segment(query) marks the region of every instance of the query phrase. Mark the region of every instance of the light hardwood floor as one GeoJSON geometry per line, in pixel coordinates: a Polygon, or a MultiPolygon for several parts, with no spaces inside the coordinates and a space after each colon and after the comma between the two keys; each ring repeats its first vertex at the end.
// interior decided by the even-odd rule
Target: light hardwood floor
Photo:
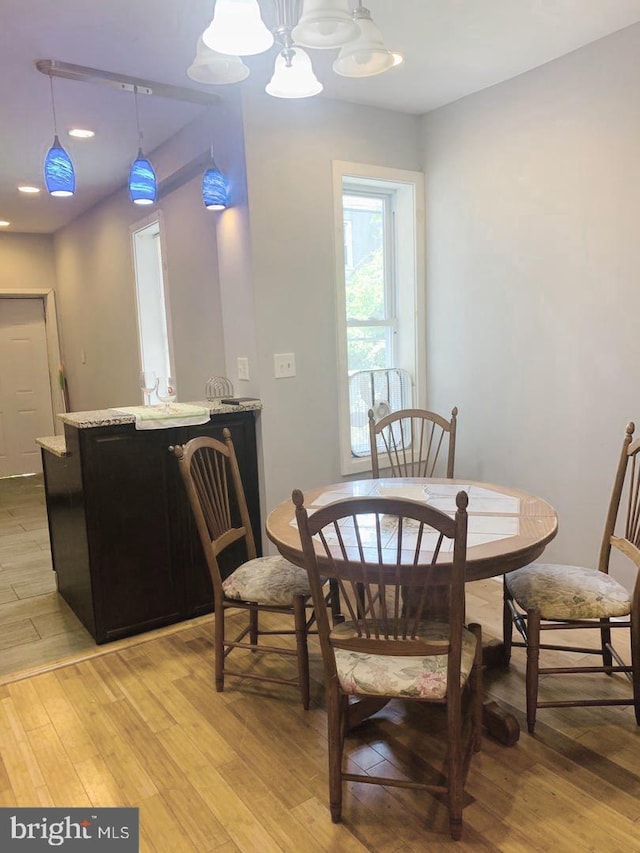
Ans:
{"type": "MultiPolygon", "coordinates": [[[[543,712],[534,737],[523,734],[515,747],[507,748],[487,737],[473,761],[468,780],[463,841],[450,841],[446,809],[429,795],[350,783],[345,798],[344,823],[332,825],[327,806],[326,720],[318,650],[312,645],[312,707],[304,713],[294,690],[234,680],[221,695],[212,685],[212,617],[205,617],[196,624],[174,628],[169,634],[112,651],[38,675],[19,679],[0,687],[0,805],[133,806],[140,808],[141,851],[373,851],[382,853],[452,849],[467,851],[635,851],[640,849],[640,763],[638,730],[629,711],[617,709],[579,709],[543,712]]],[[[351,762],[367,772],[434,773],[441,765],[445,745],[422,737],[426,727],[437,729],[443,720],[397,702],[357,729],[347,741],[351,762]]],[[[523,719],[523,664],[518,651],[510,672],[492,676],[487,690],[523,719]]],[[[474,608],[488,614],[499,602],[499,586],[485,581],[473,590],[474,608]]],[[[281,668],[290,664],[245,654],[245,665],[281,668]]]]}
{"type": "MultiPolygon", "coordinates": [[[[342,825],[332,825],[327,805],[326,719],[321,664],[316,643],[311,644],[312,707],[304,713],[295,691],[279,686],[230,679],[224,693],[215,693],[212,681],[212,616],[195,621],[85,652],[87,659],[60,665],[40,674],[6,677],[0,688],[0,806],[53,805],[76,806],[130,805],[140,807],[141,851],[297,851],[370,851],[384,853],[452,849],[467,851],[607,851],[640,851],[640,734],[630,708],[581,708],[540,711],[535,738],[523,733],[516,747],[507,748],[485,736],[481,752],[474,757],[468,779],[463,841],[451,842],[445,806],[427,795],[407,790],[348,784],[342,825]]],[[[350,762],[371,773],[437,773],[444,754],[444,743],[423,737],[424,730],[437,730],[443,720],[397,702],[357,729],[347,740],[350,762]]],[[[486,691],[524,722],[524,652],[515,649],[511,669],[486,674],[486,691]]],[[[484,624],[485,634],[498,635],[501,616],[501,586],[492,580],[469,585],[468,615],[484,624]]],[[[610,693],[627,689],[619,677],[575,676],[572,685],[610,693]]],[[[243,665],[278,669],[292,665],[284,660],[246,654],[243,665]]],[[[553,682],[543,682],[543,690],[554,692],[553,682]]]]}

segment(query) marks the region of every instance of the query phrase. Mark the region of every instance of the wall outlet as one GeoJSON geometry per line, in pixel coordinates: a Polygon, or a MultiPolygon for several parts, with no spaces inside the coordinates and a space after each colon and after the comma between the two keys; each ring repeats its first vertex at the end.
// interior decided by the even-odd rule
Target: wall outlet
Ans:
{"type": "Polygon", "coordinates": [[[237,357],[237,377],[239,381],[249,381],[250,378],[249,373],[249,365],[248,358],[244,357],[237,357]]]}
{"type": "Polygon", "coordinates": [[[294,377],[296,374],[295,361],[295,357],[294,353],[286,353],[282,354],[274,354],[274,368],[275,378],[283,378],[294,377]]]}

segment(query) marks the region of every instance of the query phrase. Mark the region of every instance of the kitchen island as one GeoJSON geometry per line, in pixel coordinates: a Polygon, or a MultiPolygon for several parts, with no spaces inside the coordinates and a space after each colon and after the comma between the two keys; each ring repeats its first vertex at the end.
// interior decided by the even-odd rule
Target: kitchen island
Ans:
{"type": "MultiPolygon", "coordinates": [[[[231,432],[239,464],[258,553],[262,553],[255,418],[261,407],[259,400],[228,406],[215,402],[194,403],[209,410],[209,420],[202,424],[153,429],[136,429],[135,416],[112,410],[61,414],[65,435],[36,439],[41,447],[53,566],[56,573],[58,591],[99,644],[210,612],[213,608],[211,582],[175,458],[168,448],[203,434],[221,439],[225,426],[231,432]]],[[[245,558],[239,551],[226,554],[221,568],[227,574],[245,558]]]]}

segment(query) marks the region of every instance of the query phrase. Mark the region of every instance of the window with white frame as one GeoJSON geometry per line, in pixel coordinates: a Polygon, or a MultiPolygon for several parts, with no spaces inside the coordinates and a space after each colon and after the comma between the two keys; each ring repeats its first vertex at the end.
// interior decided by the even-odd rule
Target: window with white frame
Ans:
{"type": "Polygon", "coordinates": [[[347,367],[349,372],[393,366],[393,353],[396,325],[395,281],[390,257],[392,252],[393,193],[375,193],[364,188],[350,187],[345,181],[343,195],[343,224],[345,239],[345,268],[344,272],[345,314],[347,337],[347,367]]]}
{"type": "MultiPolygon", "coordinates": [[[[168,296],[165,291],[164,270],[160,219],[157,215],[153,218],[131,228],[133,249],[140,358],[140,369],[144,371],[153,371],[157,378],[173,375],[172,364],[172,354],[168,305],[168,296]]],[[[152,400],[158,402],[154,393],[152,400]]]]}
{"type": "Polygon", "coordinates": [[[336,229],[344,238],[337,245],[337,309],[340,421],[341,469],[343,474],[353,474],[370,469],[368,411],[372,407],[381,417],[387,408],[404,408],[414,405],[424,405],[423,381],[424,369],[424,301],[423,236],[417,222],[423,223],[424,195],[423,174],[393,169],[336,162],[334,166],[334,186],[336,229]]]}

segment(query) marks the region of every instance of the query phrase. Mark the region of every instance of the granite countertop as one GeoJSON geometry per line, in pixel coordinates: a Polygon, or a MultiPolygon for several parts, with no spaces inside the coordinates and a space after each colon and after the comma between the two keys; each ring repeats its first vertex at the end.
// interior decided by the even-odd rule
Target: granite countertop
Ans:
{"type": "MultiPolygon", "coordinates": [[[[83,412],[75,412],[63,414],[58,417],[62,422],[80,429],[134,423],[135,419],[134,415],[122,412],[115,408],[83,412]]],[[[261,401],[256,399],[236,405],[223,404],[216,401],[203,401],[189,402],[189,405],[197,406],[209,409],[211,415],[219,413],[229,413],[241,411],[254,411],[262,409],[261,401]]]]}
{"type": "MultiPolygon", "coordinates": [[[[116,407],[110,409],[80,412],[72,412],[59,415],[59,419],[64,423],[80,429],[135,423],[135,415],[119,411],[116,407]]],[[[189,404],[208,409],[211,415],[244,411],[258,411],[262,409],[262,402],[258,399],[244,401],[237,405],[223,404],[217,401],[197,401],[189,404]]],[[[65,437],[60,435],[50,437],[36,438],[36,443],[43,448],[57,456],[63,457],[67,455],[65,437]]]]}
{"type": "Polygon", "coordinates": [[[40,438],[36,438],[36,443],[46,450],[59,457],[63,457],[67,456],[66,443],[65,437],[62,435],[57,435],[55,436],[40,438]]]}

